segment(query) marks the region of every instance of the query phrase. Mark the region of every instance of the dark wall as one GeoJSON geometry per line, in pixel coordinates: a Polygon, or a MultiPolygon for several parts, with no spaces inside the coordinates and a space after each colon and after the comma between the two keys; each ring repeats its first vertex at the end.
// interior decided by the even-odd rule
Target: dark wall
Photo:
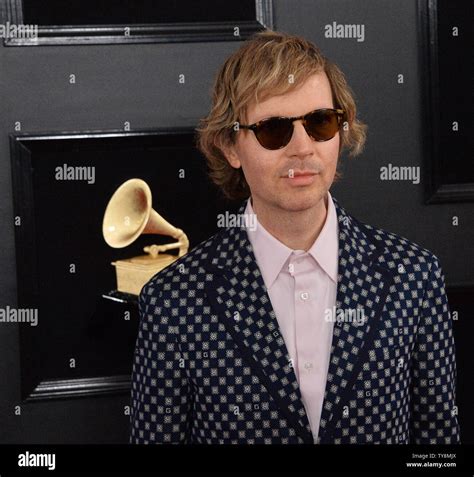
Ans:
{"type": "MultiPolygon", "coordinates": [[[[468,203],[431,205],[423,204],[423,183],[380,181],[380,167],[389,164],[422,166],[422,99],[421,60],[417,30],[416,2],[385,0],[274,0],[274,29],[302,35],[320,46],[325,54],[339,64],[356,94],[361,118],[369,125],[368,140],[364,154],[354,159],[343,158],[344,179],[331,190],[348,212],[365,222],[395,232],[429,249],[439,257],[448,283],[474,285],[472,267],[467,266],[466,253],[474,241],[474,222],[473,205],[468,203]],[[324,37],[324,25],[334,22],[365,25],[365,42],[358,42],[354,39],[328,39],[324,37]],[[458,216],[460,225],[454,228],[451,224],[453,215],[458,216]],[[404,74],[404,84],[398,84],[396,77],[404,74]]],[[[0,45],[0,307],[17,306],[11,168],[8,135],[14,131],[14,122],[21,121],[23,132],[105,129],[121,128],[126,120],[136,129],[166,126],[193,126],[207,113],[210,103],[209,93],[214,74],[225,58],[240,45],[235,42],[214,43],[160,44],[14,48],[0,45]],[[176,79],[180,73],[186,74],[186,85],[179,85],[176,79]],[[69,84],[68,79],[71,73],[76,75],[76,85],[69,84]]],[[[18,324],[4,323],[0,325],[0,443],[111,443],[128,442],[128,416],[124,416],[123,409],[128,403],[128,395],[24,404],[21,416],[15,416],[13,407],[20,403],[19,376],[20,357],[18,324]]]]}

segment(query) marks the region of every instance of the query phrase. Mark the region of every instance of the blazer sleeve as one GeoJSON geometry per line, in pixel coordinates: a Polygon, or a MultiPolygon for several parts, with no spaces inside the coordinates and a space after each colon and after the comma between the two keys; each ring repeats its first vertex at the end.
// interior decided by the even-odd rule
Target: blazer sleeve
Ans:
{"type": "Polygon", "coordinates": [[[412,403],[412,410],[410,431],[411,435],[410,442],[417,444],[455,444],[460,443],[460,431],[457,416],[457,408],[455,403],[456,393],[456,374],[455,347],[448,301],[445,290],[444,276],[437,257],[433,256],[433,260],[429,277],[424,293],[420,320],[417,333],[412,363],[413,369],[412,381],[413,391],[411,395],[412,403]]]}
{"type": "Polygon", "coordinates": [[[156,290],[156,285],[146,285],[142,288],[139,298],[139,309],[140,321],[133,362],[131,382],[131,409],[130,444],[186,443],[189,438],[191,403],[191,391],[180,354],[175,331],[171,325],[165,309],[156,290]]]}

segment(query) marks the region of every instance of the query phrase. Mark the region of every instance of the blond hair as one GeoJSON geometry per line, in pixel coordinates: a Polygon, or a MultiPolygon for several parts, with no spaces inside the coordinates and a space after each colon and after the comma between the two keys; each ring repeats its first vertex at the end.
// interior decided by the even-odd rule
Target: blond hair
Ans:
{"type": "MultiPolygon", "coordinates": [[[[246,117],[249,105],[253,102],[258,103],[272,96],[284,94],[302,85],[311,75],[324,71],[329,79],[334,107],[345,110],[346,127],[340,130],[341,137],[339,152],[348,148],[350,156],[356,156],[361,152],[365,143],[367,126],[356,118],[356,106],[353,93],[340,69],[323,55],[313,43],[301,37],[270,30],[266,30],[255,34],[227,59],[218,72],[213,85],[212,108],[207,117],[201,120],[196,132],[196,146],[206,158],[210,179],[219,187],[227,198],[233,200],[241,200],[250,196],[250,190],[241,167],[237,169],[230,165],[223,152],[227,146],[235,144],[236,136],[234,125],[246,117]]],[[[341,173],[336,171],[335,181],[341,177],[341,173]]]]}

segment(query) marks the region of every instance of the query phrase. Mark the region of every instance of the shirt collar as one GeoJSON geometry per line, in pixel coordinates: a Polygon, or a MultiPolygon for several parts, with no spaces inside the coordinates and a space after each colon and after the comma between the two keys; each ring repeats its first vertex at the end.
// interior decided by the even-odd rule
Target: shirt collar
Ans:
{"type": "MultiPolygon", "coordinates": [[[[265,283],[269,289],[294,250],[288,247],[268,232],[260,223],[257,217],[255,230],[247,227],[247,233],[251,243],[265,283]]],[[[337,284],[338,266],[338,230],[337,215],[330,191],[327,192],[328,204],[328,210],[323,228],[315,241],[308,251],[308,254],[313,257],[330,279],[337,284]]],[[[254,214],[253,208],[251,204],[251,198],[249,197],[244,213],[247,214],[254,214]]]]}

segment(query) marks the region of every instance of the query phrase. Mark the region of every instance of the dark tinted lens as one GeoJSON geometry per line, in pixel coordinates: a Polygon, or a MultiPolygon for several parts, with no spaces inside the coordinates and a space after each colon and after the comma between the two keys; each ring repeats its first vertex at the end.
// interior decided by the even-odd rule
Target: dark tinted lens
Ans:
{"type": "Polygon", "coordinates": [[[330,139],[335,136],[339,128],[339,120],[337,112],[330,110],[321,110],[313,113],[308,117],[306,123],[307,131],[316,141],[325,141],[330,139]]]}
{"type": "Polygon", "coordinates": [[[291,138],[292,130],[292,124],[290,120],[277,118],[273,119],[270,119],[261,123],[255,131],[256,136],[261,145],[265,148],[275,150],[283,147],[288,143],[291,138]]]}

